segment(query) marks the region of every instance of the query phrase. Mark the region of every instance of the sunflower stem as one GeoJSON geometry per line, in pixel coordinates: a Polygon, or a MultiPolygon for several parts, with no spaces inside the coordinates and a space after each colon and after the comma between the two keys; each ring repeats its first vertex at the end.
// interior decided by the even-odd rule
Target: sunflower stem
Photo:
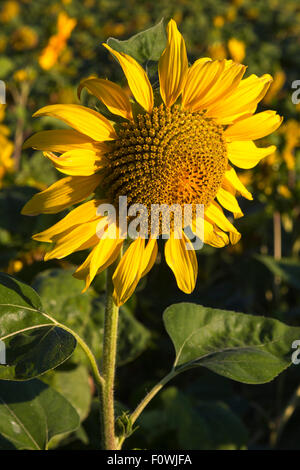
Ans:
{"type": "Polygon", "coordinates": [[[106,292],[106,298],[105,317],[104,328],[103,351],[103,371],[104,383],[101,390],[102,424],[102,428],[103,448],[106,450],[115,450],[118,448],[115,434],[115,421],[114,398],[114,386],[116,362],[117,345],[118,323],[119,308],[115,304],[113,300],[113,287],[112,276],[117,265],[120,259],[120,257],[107,269],[106,292]]]}

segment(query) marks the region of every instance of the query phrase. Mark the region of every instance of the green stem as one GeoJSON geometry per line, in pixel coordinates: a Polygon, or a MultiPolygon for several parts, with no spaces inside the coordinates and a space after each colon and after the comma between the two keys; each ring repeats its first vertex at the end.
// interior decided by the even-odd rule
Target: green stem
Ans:
{"type": "MultiPolygon", "coordinates": [[[[165,385],[177,375],[180,372],[173,369],[170,372],[158,382],[144,398],[136,408],[133,412],[130,417],[131,423],[133,425],[139,417],[145,408],[163,387],[165,385]]],[[[120,449],[126,437],[120,438],[119,447],[120,449]]]]}
{"type": "Polygon", "coordinates": [[[101,389],[104,385],[104,380],[100,373],[96,360],[92,352],[88,346],[82,338],[76,333],[71,329],[62,324],[59,323],[54,320],[55,324],[60,327],[74,336],[78,344],[79,344],[89,360],[93,375],[94,378],[98,389],[101,390],[101,389]]]}
{"type": "Polygon", "coordinates": [[[119,308],[115,304],[113,300],[113,287],[112,276],[117,265],[120,259],[120,256],[107,270],[106,299],[103,348],[103,364],[102,368],[103,372],[104,382],[102,389],[102,398],[101,402],[102,412],[102,424],[103,446],[105,450],[115,450],[118,448],[115,433],[114,389],[115,372],[116,364],[117,342],[119,308]]]}

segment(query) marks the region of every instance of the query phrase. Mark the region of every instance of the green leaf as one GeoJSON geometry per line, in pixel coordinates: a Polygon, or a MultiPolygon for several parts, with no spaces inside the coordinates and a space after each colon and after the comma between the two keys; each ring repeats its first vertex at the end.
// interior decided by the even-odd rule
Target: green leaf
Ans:
{"type": "Polygon", "coordinates": [[[131,37],[130,39],[121,41],[114,38],[110,38],[106,41],[108,45],[118,52],[122,52],[128,54],[139,62],[144,63],[150,60],[153,61],[158,61],[162,53],[166,46],[166,34],[164,22],[163,18],[159,23],[152,27],[131,37]]]}
{"type": "MultiPolygon", "coordinates": [[[[40,273],[36,278],[34,282],[34,286],[41,296],[46,310],[58,321],[64,324],[79,334],[91,348],[97,359],[101,361],[102,349],[102,338],[104,326],[104,319],[105,299],[105,295],[97,295],[91,287],[86,293],[82,294],[83,283],[72,276],[70,270],[53,269],[40,273]]],[[[122,306],[120,312],[118,347],[118,352],[117,361],[119,366],[127,363],[133,360],[137,357],[145,350],[149,343],[150,334],[148,330],[139,322],[134,317],[127,307],[122,306]]]]}
{"type": "Polygon", "coordinates": [[[189,303],[180,303],[168,307],[164,313],[164,322],[166,329],[174,344],[176,355],[174,366],[178,371],[198,366],[203,366],[219,374],[240,382],[253,384],[264,383],[270,381],[290,365],[292,351],[291,346],[293,341],[300,338],[300,327],[290,327],[276,320],[267,318],[211,308],[189,303]]]}
{"type": "Polygon", "coordinates": [[[67,359],[73,352],[76,346],[76,340],[72,335],[56,325],[52,318],[41,311],[42,305],[39,297],[35,291],[30,287],[8,275],[0,274],[0,340],[4,342],[6,347],[6,365],[0,365],[0,379],[11,380],[28,380],[56,367],[67,359]]]}
{"type": "Polygon", "coordinates": [[[275,275],[280,277],[284,281],[291,286],[297,289],[300,289],[300,263],[298,259],[283,258],[279,260],[275,260],[272,256],[267,256],[257,255],[256,258],[261,262],[275,275]]]}
{"type": "Polygon", "coordinates": [[[81,422],[87,417],[90,410],[92,396],[92,392],[87,367],[80,365],[63,370],[60,368],[50,372],[42,377],[42,380],[64,396],[72,405],[76,410],[80,417],[81,422]]]}
{"type": "MultiPolygon", "coordinates": [[[[29,286],[7,274],[0,273],[0,305],[9,304],[18,304],[16,305],[41,310],[42,306],[41,300],[38,294],[29,286]]],[[[1,318],[1,324],[3,321],[1,318]]]]}
{"type": "Polygon", "coordinates": [[[4,450],[12,448],[18,449],[35,450],[40,450],[47,449],[49,443],[54,436],[75,430],[79,425],[79,417],[76,411],[70,403],[60,394],[42,382],[36,379],[25,382],[0,382],[0,448],[4,450]]]}

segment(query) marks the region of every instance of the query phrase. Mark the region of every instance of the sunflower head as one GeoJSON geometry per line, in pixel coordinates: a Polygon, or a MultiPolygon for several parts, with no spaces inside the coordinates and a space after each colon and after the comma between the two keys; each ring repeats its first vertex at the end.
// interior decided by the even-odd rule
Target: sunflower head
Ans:
{"type": "MultiPolygon", "coordinates": [[[[171,20],[167,27],[167,43],[158,63],[159,89],[154,91],[144,68],[131,57],[104,44],[123,69],[131,92],[131,97],[119,86],[109,80],[94,78],[83,80],[79,87],[79,95],[84,87],[103,103],[111,114],[119,116],[117,124],[94,110],[78,105],[53,105],[42,108],[35,116],[51,115],[67,123],[72,130],[42,131],[29,138],[25,146],[43,150],[58,170],[67,176],[32,198],[23,209],[23,214],[53,213],[82,202],[94,193],[94,198],[76,207],[56,225],[33,237],[37,240],[54,243],[53,249],[46,254],[46,259],[64,257],[77,250],[93,249],[74,275],[86,280],[86,289],[96,275],[116,260],[124,244],[118,218],[114,222],[114,237],[99,236],[99,225],[103,235],[109,230],[109,217],[96,211],[100,203],[107,203],[118,209],[120,198],[126,196],[129,206],[141,204],[150,210],[153,205],[166,206],[178,205],[183,208],[187,205],[205,207],[202,219],[204,225],[203,242],[216,247],[238,242],[240,234],[224,214],[223,208],[240,218],[243,214],[236,198],[238,194],[252,200],[251,195],[239,179],[234,167],[245,169],[252,168],[263,158],[275,151],[275,147],[259,148],[252,142],[269,134],[279,127],[282,119],[273,111],[264,111],[254,115],[258,104],[265,95],[272,80],[271,75],[251,75],[243,79],[246,69],[244,65],[227,60],[198,59],[189,67],[185,44],[175,22],[171,20]]],[[[140,235],[130,243],[113,275],[115,303],[119,306],[130,297],[139,281],[152,267],[157,255],[157,240],[147,232],[147,237],[140,235]]],[[[179,288],[186,293],[191,293],[195,286],[198,268],[195,251],[182,226],[173,224],[171,234],[165,245],[165,260],[173,271],[179,288]]]]}

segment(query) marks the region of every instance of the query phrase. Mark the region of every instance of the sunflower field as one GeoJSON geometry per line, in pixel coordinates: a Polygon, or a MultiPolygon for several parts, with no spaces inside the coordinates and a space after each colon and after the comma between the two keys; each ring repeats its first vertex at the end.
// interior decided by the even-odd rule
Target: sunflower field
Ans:
{"type": "Polygon", "coordinates": [[[300,450],[300,3],[296,0],[159,0],[0,0],[0,450],[102,451],[121,451],[109,456],[140,455],[139,450],[174,452],[213,450],[300,450]],[[163,219],[172,205],[182,211],[190,207],[190,223],[171,210],[168,235],[163,219]],[[154,206],[160,210],[153,230],[154,206]],[[129,207],[122,218],[123,199],[129,207]]]}

